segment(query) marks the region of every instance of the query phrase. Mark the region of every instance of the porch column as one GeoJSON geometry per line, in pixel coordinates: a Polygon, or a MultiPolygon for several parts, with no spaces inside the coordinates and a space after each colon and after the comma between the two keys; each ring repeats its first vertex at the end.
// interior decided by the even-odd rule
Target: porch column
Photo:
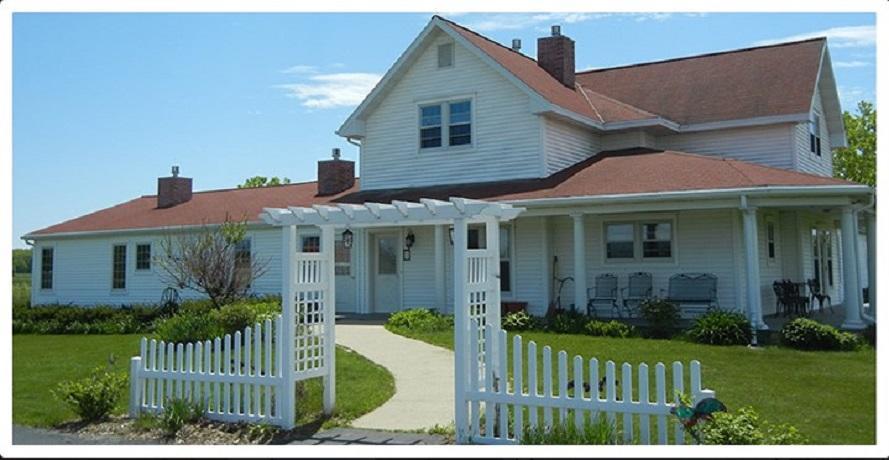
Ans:
{"type": "Polygon", "coordinates": [[[433,241],[434,249],[433,253],[434,261],[435,297],[438,309],[442,312],[447,312],[446,291],[445,260],[445,235],[447,231],[446,226],[442,225],[434,225],[434,237],[433,241]]]}
{"type": "Polygon", "coordinates": [[[575,309],[584,313],[587,305],[587,276],[585,238],[584,213],[575,213],[570,215],[573,220],[573,230],[574,258],[575,309]]]}
{"type": "Polygon", "coordinates": [[[769,329],[763,320],[761,304],[761,282],[759,260],[757,211],[753,206],[742,209],[745,250],[747,297],[747,308],[749,317],[754,329],[761,330],[769,329]]]}
{"type": "Polygon", "coordinates": [[[843,303],[845,311],[845,319],[841,327],[845,329],[856,330],[864,329],[866,325],[862,320],[859,301],[861,294],[858,275],[858,261],[856,257],[857,235],[855,222],[858,213],[851,207],[844,207],[841,212],[842,264],[844,288],[843,303]]]}
{"type": "Polygon", "coordinates": [[[464,396],[468,386],[469,368],[469,358],[467,354],[467,338],[469,331],[469,316],[466,286],[467,234],[467,224],[464,218],[457,218],[453,220],[454,232],[453,258],[454,306],[455,325],[454,329],[455,369],[455,409],[456,441],[461,444],[467,442],[467,432],[459,428],[468,426],[468,413],[466,401],[464,396]]]}
{"type": "Polygon", "coordinates": [[[867,255],[869,302],[870,306],[870,314],[875,318],[877,313],[876,308],[877,301],[876,300],[877,285],[876,276],[876,219],[875,212],[866,212],[867,234],[867,255]]]}

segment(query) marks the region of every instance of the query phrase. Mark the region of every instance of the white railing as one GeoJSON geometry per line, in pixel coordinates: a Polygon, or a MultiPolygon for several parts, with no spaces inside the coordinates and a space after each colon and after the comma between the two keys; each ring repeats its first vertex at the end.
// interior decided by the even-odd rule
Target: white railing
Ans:
{"type": "MultiPolygon", "coordinates": [[[[657,363],[654,368],[654,389],[650,387],[648,364],[622,363],[618,377],[616,364],[611,361],[604,362],[604,377],[600,379],[600,363],[596,358],[586,361],[580,355],[572,358],[573,369],[569,380],[568,354],[564,351],[557,352],[557,374],[553,376],[552,351],[548,345],[542,348],[542,367],[539,371],[537,345],[532,341],[525,345],[519,335],[514,336],[512,343],[512,381],[508,379],[507,332],[488,326],[483,330],[487,341],[498,340],[499,360],[490,355],[494,347],[487,349],[484,362],[497,363],[484,370],[478,368],[479,358],[470,355],[469,385],[464,399],[469,405],[469,424],[458,420],[458,429],[467,430],[469,442],[483,444],[519,444],[526,428],[545,430],[556,424],[574,423],[580,430],[588,422],[598,422],[601,413],[624,443],[654,444],[685,443],[682,425],[669,413],[677,402],[678,395],[687,391],[695,402],[705,397],[714,397],[714,392],[701,387],[700,362],[691,361],[687,374],[681,362],[672,363],[672,384],[668,393],[665,364],[657,363]],[[672,425],[673,437],[668,436],[672,425]],[[689,386],[686,391],[686,378],[689,386]]],[[[470,322],[470,337],[476,337],[478,332],[474,323],[470,322]]]]}
{"type": "Polygon", "coordinates": [[[282,316],[278,315],[274,322],[266,320],[263,325],[257,324],[221,338],[185,344],[176,344],[142,338],[140,346],[140,355],[131,360],[130,414],[134,416],[141,412],[161,412],[170,399],[177,398],[200,403],[208,418],[226,421],[255,421],[262,420],[273,423],[281,421],[282,410],[280,406],[283,377],[282,354],[276,351],[282,341],[282,316]]]}

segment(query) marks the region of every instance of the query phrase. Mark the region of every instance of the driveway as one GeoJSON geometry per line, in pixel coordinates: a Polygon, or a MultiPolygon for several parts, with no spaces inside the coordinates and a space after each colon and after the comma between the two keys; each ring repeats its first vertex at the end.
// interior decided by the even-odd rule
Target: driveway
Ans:
{"type": "Polygon", "coordinates": [[[410,430],[452,425],[454,418],[454,355],[452,351],[393,334],[380,325],[366,324],[336,324],[336,343],[347,347],[389,370],[394,377],[396,390],[393,397],[375,410],[353,421],[352,426],[358,428],[393,430],[410,430]]]}

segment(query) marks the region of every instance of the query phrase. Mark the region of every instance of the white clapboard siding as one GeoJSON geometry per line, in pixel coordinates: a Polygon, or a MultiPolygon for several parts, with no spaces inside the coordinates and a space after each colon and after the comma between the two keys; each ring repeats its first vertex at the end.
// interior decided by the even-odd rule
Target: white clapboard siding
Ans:
{"type": "Polygon", "coordinates": [[[820,90],[816,90],[813,108],[815,113],[820,114],[821,150],[821,155],[819,156],[811,150],[809,127],[809,123],[799,123],[795,125],[794,132],[795,152],[797,159],[797,168],[801,171],[826,176],[832,176],[833,172],[832,157],[828,127],[827,122],[827,118],[823,111],[820,90]]]}
{"type": "Polygon", "coordinates": [[[438,31],[428,45],[405,73],[389,90],[378,106],[372,109],[366,120],[366,137],[361,143],[360,172],[362,189],[396,188],[436,184],[476,182],[541,176],[543,170],[541,152],[541,129],[539,119],[529,110],[529,97],[492,68],[459,44],[455,44],[454,63],[451,68],[437,69],[437,45],[451,40],[438,31]],[[419,150],[418,105],[426,101],[468,97],[473,97],[473,148],[419,150]]]}
{"type": "Polygon", "coordinates": [[[657,148],[675,150],[691,153],[718,156],[786,169],[794,169],[793,157],[796,151],[796,143],[792,134],[795,124],[784,124],[693,132],[661,136],[657,138],[657,148]]]}
{"type": "Polygon", "coordinates": [[[601,150],[606,151],[642,147],[655,148],[657,144],[657,138],[651,134],[641,130],[635,130],[616,133],[609,133],[601,137],[601,150]]]}
{"type": "MultiPolygon", "coordinates": [[[[694,403],[704,398],[715,397],[715,392],[702,387],[700,362],[692,361],[686,366],[679,362],[672,362],[669,381],[664,363],[656,363],[652,382],[648,364],[618,363],[607,361],[602,364],[595,358],[588,360],[581,356],[568,357],[566,351],[558,351],[554,369],[551,349],[547,346],[542,349],[542,361],[538,363],[537,345],[532,341],[525,344],[521,336],[514,335],[511,345],[511,363],[507,354],[507,332],[489,324],[484,330],[485,341],[499,341],[500,359],[484,371],[484,385],[477,384],[479,362],[492,363],[492,348],[485,348],[486,357],[483,361],[471,353],[478,348],[470,347],[470,384],[462,400],[470,406],[469,421],[458,420],[458,430],[466,429],[469,433],[468,442],[479,444],[514,444],[520,442],[527,429],[546,430],[557,424],[573,424],[581,429],[586,423],[602,421],[611,424],[620,442],[627,444],[682,444],[686,442],[684,430],[671,411],[678,403],[679,393],[688,394],[694,403]],[[539,391],[538,370],[541,365],[543,393],[539,391]],[[584,382],[589,383],[590,391],[584,389],[584,382]],[[483,413],[477,409],[481,404],[484,408],[483,413]],[[604,381],[599,377],[604,369],[604,381]],[[513,376],[507,379],[510,368],[513,376]]],[[[470,322],[470,337],[476,337],[479,331],[476,322],[470,322]]]]}
{"type": "Polygon", "coordinates": [[[549,175],[586,159],[602,150],[600,136],[588,128],[582,127],[565,121],[548,118],[544,118],[544,150],[546,174],[549,175]]]}

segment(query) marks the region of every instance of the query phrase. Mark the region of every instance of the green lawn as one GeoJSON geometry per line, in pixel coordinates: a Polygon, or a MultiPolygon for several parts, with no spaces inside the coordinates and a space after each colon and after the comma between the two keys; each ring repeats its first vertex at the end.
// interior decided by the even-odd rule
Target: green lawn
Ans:
{"type": "MultiPolygon", "coordinates": [[[[566,350],[571,358],[576,354],[588,359],[596,356],[601,362],[612,360],[616,362],[648,363],[653,373],[653,364],[660,361],[668,365],[669,382],[669,363],[677,360],[684,363],[697,358],[702,364],[702,379],[705,387],[713,389],[730,410],[749,405],[758,411],[765,420],[777,423],[789,423],[795,426],[815,444],[875,444],[876,353],[872,348],[854,352],[805,352],[779,347],[760,348],[707,346],[677,340],[621,339],[533,332],[521,333],[525,341],[532,340],[538,344],[538,351],[546,344],[554,349],[553,362],[555,367],[555,350],[566,350]]],[[[453,349],[453,332],[415,333],[395,332],[433,344],[453,349]]]]}
{"type": "MultiPolygon", "coordinates": [[[[36,426],[52,426],[77,417],[52,396],[51,391],[59,382],[84,376],[95,366],[106,364],[111,353],[116,359],[116,368],[127,372],[130,356],[137,354],[140,335],[14,335],[13,340],[13,423],[36,426]]],[[[388,371],[356,353],[338,347],[336,355],[337,393],[336,412],[333,418],[325,421],[321,415],[321,397],[322,389],[320,378],[305,382],[304,397],[297,401],[298,422],[302,427],[313,431],[323,424],[327,426],[346,423],[382,404],[394,394],[394,379],[388,371]]],[[[115,413],[126,413],[127,395],[123,393],[115,413]]]]}

